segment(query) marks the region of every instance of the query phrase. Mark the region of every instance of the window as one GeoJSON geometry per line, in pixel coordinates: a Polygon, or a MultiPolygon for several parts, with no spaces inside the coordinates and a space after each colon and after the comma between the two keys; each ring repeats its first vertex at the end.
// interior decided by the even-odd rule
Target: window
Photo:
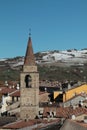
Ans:
{"type": "Polygon", "coordinates": [[[26,88],[31,88],[31,84],[32,80],[30,75],[26,75],[25,78],[26,88]]]}

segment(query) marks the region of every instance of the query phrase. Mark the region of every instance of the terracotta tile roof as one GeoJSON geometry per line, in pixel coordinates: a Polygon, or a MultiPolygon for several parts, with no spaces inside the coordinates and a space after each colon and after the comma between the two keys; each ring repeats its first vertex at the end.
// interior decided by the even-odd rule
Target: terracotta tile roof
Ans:
{"type": "Polygon", "coordinates": [[[3,82],[0,81],[0,89],[2,87],[6,87],[5,82],[1,81],[3,82]]]}
{"type": "MultiPolygon", "coordinates": [[[[35,119],[33,120],[25,121],[23,120],[17,121],[4,126],[3,127],[4,129],[8,128],[6,129],[18,129],[26,127],[29,127],[37,124],[41,124],[42,125],[41,123],[43,123],[45,127],[46,123],[47,124],[55,122],[56,121],[52,121],[52,120],[48,122],[47,120],[43,120],[35,119]]],[[[57,121],[59,121],[58,118],[57,121]]]]}
{"type": "Polygon", "coordinates": [[[21,128],[33,125],[34,123],[34,121],[24,121],[20,120],[20,121],[15,122],[7,125],[2,128],[9,128],[10,130],[10,128],[14,129],[21,128]]]}
{"type": "Polygon", "coordinates": [[[20,81],[8,81],[8,84],[11,85],[12,85],[16,86],[19,82],[20,81]]]}
{"type": "Polygon", "coordinates": [[[17,90],[9,94],[10,96],[15,97],[20,97],[20,90],[17,90]]]}
{"type": "Polygon", "coordinates": [[[56,113],[56,117],[62,117],[67,118],[71,118],[72,115],[78,116],[82,114],[87,113],[87,109],[85,108],[78,107],[74,109],[71,107],[64,107],[66,108],[62,107],[45,107],[44,109],[43,116],[46,117],[47,117],[50,111],[53,112],[55,111],[56,113]]]}
{"type": "Polygon", "coordinates": [[[16,90],[17,89],[13,88],[4,87],[0,89],[0,93],[3,94],[7,94],[12,92],[16,90]]]}

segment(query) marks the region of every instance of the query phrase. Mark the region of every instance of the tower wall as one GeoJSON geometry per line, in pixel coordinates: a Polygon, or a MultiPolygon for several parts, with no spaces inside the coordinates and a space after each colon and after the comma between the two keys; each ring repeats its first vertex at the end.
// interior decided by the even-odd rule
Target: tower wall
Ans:
{"type": "MultiPolygon", "coordinates": [[[[39,73],[37,72],[22,72],[20,75],[20,79],[21,83],[20,81],[21,91],[20,89],[21,93],[21,101],[20,99],[21,103],[20,112],[21,119],[27,119],[25,118],[33,119],[38,115],[39,107],[39,73]],[[26,75],[30,75],[32,80],[31,83],[31,88],[26,88],[26,84],[25,79],[26,75]]],[[[36,66],[35,67],[36,69],[36,66]]],[[[29,67],[28,68],[29,70],[29,67]]]]}

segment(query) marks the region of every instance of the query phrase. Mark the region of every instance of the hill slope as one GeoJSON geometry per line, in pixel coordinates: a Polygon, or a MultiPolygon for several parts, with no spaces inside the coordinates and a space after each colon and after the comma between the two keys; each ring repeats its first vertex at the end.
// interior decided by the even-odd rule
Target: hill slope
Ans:
{"type": "MultiPolygon", "coordinates": [[[[35,54],[36,64],[37,62],[39,72],[40,74],[40,79],[42,80],[46,79],[53,80],[83,80],[81,81],[86,80],[87,74],[87,49],[79,50],[79,51],[75,49],[74,50],[70,50],[60,51],[57,50],[53,51],[39,52],[35,54]]],[[[0,80],[19,80],[20,71],[22,70],[22,66],[24,62],[24,57],[14,57],[16,58],[12,58],[0,59],[0,80]]]]}

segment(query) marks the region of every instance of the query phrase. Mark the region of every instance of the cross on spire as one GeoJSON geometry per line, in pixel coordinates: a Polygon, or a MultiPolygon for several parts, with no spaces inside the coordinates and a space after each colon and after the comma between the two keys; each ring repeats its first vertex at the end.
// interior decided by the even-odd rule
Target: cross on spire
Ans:
{"type": "Polygon", "coordinates": [[[29,28],[29,37],[31,37],[31,28],[29,28]]]}

